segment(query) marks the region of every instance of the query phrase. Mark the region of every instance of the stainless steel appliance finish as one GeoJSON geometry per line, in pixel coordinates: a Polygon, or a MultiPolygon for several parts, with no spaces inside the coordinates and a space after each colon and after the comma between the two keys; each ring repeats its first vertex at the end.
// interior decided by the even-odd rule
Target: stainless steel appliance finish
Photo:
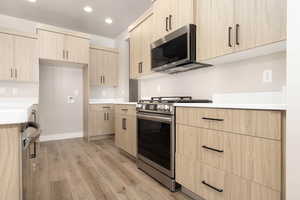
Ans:
{"type": "Polygon", "coordinates": [[[163,72],[171,74],[187,71],[200,68],[212,66],[213,65],[202,63],[198,63],[196,60],[196,25],[190,24],[175,31],[161,39],[154,42],[151,46],[151,56],[152,70],[158,72],[163,72]]]}
{"type": "Polygon", "coordinates": [[[190,103],[194,102],[201,103],[209,103],[212,101],[206,100],[194,100],[190,97],[154,97],[149,100],[142,100],[137,105],[137,111],[138,153],[137,157],[138,161],[137,164],[138,168],[144,171],[164,185],[172,191],[176,191],[179,186],[175,180],[175,143],[176,145],[175,136],[175,110],[174,103],[190,103]]]}
{"type": "Polygon", "coordinates": [[[36,110],[32,110],[30,118],[29,117],[30,121],[25,124],[24,125],[22,132],[21,142],[22,152],[22,199],[25,200],[30,200],[32,196],[34,190],[33,189],[32,181],[34,170],[35,170],[36,160],[38,152],[38,143],[41,132],[39,124],[37,122],[37,112],[36,110]]]}

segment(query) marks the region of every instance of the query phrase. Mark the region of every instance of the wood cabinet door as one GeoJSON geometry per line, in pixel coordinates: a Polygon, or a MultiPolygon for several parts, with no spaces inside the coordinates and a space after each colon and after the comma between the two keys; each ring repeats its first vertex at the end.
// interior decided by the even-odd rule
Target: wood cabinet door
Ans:
{"type": "Polygon", "coordinates": [[[142,56],[141,51],[142,53],[141,40],[141,27],[139,26],[138,25],[135,29],[130,32],[130,50],[131,48],[130,55],[131,53],[130,58],[131,58],[130,63],[130,73],[131,79],[137,79],[140,75],[140,69],[139,67],[142,60],[142,56]]]}
{"type": "Polygon", "coordinates": [[[141,67],[142,75],[147,75],[151,73],[152,73],[151,68],[151,47],[153,32],[153,15],[151,15],[140,25],[141,27],[141,45],[142,55],[141,63],[142,61],[141,67]]]}
{"type": "Polygon", "coordinates": [[[67,52],[66,56],[66,60],[71,62],[87,64],[89,63],[89,40],[84,38],[74,37],[75,36],[66,35],[65,38],[65,49],[67,52]]]}
{"type": "Polygon", "coordinates": [[[115,119],[113,110],[104,110],[104,126],[102,127],[104,135],[105,134],[110,134],[114,133],[114,119],[115,119]]]}
{"type": "Polygon", "coordinates": [[[163,37],[167,34],[169,33],[169,16],[171,15],[171,11],[172,1],[175,1],[173,0],[158,0],[154,2],[153,7],[154,26],[153,27],[153,42],[163,37]]]}
{"type": "Polygon", "coordinates": [[[122,144],[122,135],[121,135],[123,131],[122,130],[122,117],[115,112],[115,143],[117,147],[121,148],[122,144]]]}
{"type": "Polygon", "coordinates": [[[51,32],[50,31],[38,30],[38,34],[39,52],[39,57],[43,59],[58,60],[64,60],[63,51],[64,53],[64,42],[65,36],[62,34],[51,32]]]}
{"type": "Polygon", "coordinates": [[[234,38],[234,0],[197,0],[196,14],[197,36],[197,60],[200,61],[220,56],[234,52],[234,45],[235,47],[234,38]]]}
{"type": "Polygon", "coordinates": [[[103,84],[107,86],[109,86],[116,87],[118,84],[118,54],[114,52],[108,51],[103,51],[103,61],[101,61],[103,64],[103,84]]]}
{"type": "Polygon", "coordinates": [[[136,157],[137,153],[137,126],[136,128],[137,124],[136,116],[127,116],[127,122],[126,126],[127,130],[126,129],[127,139],[127,143],[128,141],[127,147],[128,153],[135,157],[136,157]]]}
{"type": "Polygon", "coordinates": [[[190,24],[194,24],[194,12],[195,0],[183,0],[185,1],[179,0],[172,0],[171,2],[169,18],[169,32],[172,32],[186,25],[190,24]]]}
{"type": "Polygon", "coordinates": [[[13,36],[6,34],[4,34],[0,33],[0,53],[1,57],[0,62],[0,80],[12,80],[14,79],[13,72],[14,65],[13,56],[13,36]]]}
{"type": "Polygon", "coordinates": [[[89,73],[90,85],[92,86],[96,86],[100,85],[100,76],[98,72],[99,63],[98,62],[98,50],[94,49],[90,49],[90,56],[89,69],[89,73]]]}
{"type": "Polygon", "coordinates": [[[14,65],[16,69],[17,70],[16,75],[18,81],[37,82],[39,81],[39,68],[37,50],[37,40],[35,39],[28,38],[22,37],[18,37],[16,36],[14,40],[14,65]]]}
{"type": "Polygon", "coordinates": [[[235,1],[235,18],[236,50],[234,51],[239,51],[260,46],[263,45],[287,39],[286,38],[286,6],[287,0],[256,0],[250,1],[244,0],[235,1]]]}

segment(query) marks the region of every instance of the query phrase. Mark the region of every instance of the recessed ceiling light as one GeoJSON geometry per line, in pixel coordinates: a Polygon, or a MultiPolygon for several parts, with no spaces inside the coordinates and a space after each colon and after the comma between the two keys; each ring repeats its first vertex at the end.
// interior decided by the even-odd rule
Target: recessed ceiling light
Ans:
{"type": "Polygon", "coordinates": [[[110,18],[106,18],[105,21],[107,24],[112,24],[113,22],[114,21],[110,18]]]}
{"type": "Polygon", "coordinates": [[[35,0],[27,0],[28,2],[35,3],[37,1],[35,0]]]}
{"type": "Polygon", "coordinates": [[[85,12],[91,13],[93,10],[93,8],[89,6],[86,6],[83,8],[85,12]]]}

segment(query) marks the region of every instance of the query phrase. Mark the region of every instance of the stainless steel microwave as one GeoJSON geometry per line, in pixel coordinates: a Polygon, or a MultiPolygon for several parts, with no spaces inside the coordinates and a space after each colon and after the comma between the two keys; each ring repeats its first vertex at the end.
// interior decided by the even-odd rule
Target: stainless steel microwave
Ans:
{"type": "Polygon", "coordinates": [[[206,67],[211,66],[211,65],[203,63],[198,63],[196,60],[196,25],[190,24],[183,27],[171,33],[163,38],[158,40],[151,44],[151,65],[152,71],[169,73],[170,74],[182,72],[187,71],[194,69],[206,67]]]}

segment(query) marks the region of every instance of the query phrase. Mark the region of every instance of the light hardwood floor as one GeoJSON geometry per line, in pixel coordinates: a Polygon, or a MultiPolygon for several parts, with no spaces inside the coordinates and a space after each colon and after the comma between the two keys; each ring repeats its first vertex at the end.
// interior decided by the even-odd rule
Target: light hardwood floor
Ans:
{"type": "Polygon", "coordinates": [[[95,141],[88,143],[80,139],[74,140],[65,140],[52,142],[42,143],[40,147],[40,154],[34,181],[35,191],[33,200],[191,200],[181,192],[172,193],[141,171],[137,169],[136,165],[132,160],[121,154],[115,146],[113,139],[107,139],[99,141],[95,141]]]}

